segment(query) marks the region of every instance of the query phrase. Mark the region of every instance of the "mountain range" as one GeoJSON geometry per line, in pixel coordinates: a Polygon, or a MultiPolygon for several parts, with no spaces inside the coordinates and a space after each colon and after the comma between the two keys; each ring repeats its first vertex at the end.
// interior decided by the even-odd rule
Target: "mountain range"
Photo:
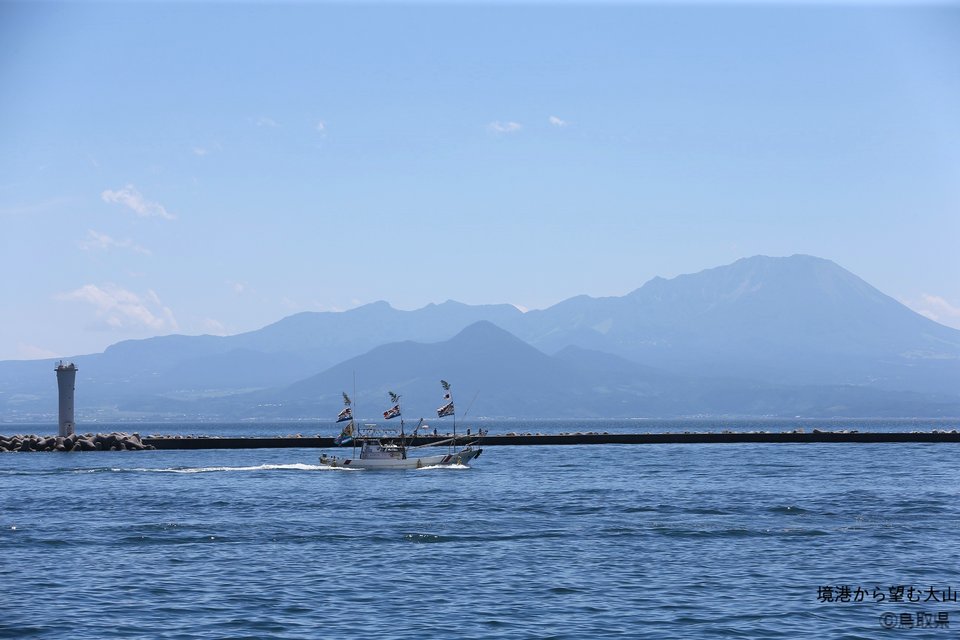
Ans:
{"type": "MultiPolygon", "coordinates": [[[[623,297],[574,297],[543,310],[523,312],[510,305],[467,305],[452,301],[404,312],[380,301],[345,312],[298,313],[255,331],[226,337],[175,335],[116,343],[102,353],[71,357],[78,366],[77,403],[79,416],[208,419],[272,419],[332,416],[340,409],[340,392],[357,386],[358,415],[375,416],[385,408],[388,389],[403,394],[405,415],[429,416],[439,404],[439,378],[453,381],[459,411],[475,416],[557,417],[660,417],[690,415],[871,416],[960,416],[960,332],[919,315],[833,262],[811,256],[797,255],[783,258],[757,256],[674,279],[655,278],[623,297]]],[[[9,421],[39,419],[56,414],[56,393],[51,361],[0,361],[0,417],[9,421]]]]}

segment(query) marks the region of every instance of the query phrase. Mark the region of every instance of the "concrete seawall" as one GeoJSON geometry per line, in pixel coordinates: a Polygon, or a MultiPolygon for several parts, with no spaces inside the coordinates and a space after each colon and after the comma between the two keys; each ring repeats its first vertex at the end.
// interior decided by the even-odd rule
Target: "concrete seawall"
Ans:
{"type": "MultiPolygon", "coordinates": [[[[812,432],[777,432],[672,433],[612,434],[607,433],[487,435],[480,437],[457,437],[460,444],[474,441],[480,446],[592,445],[597,444],[701,444],[774,443],[937,443],[960,442],[960,433],[955,431],[909,432],[833,432],[816,430],[812,432]]],[[[334,448],[334,437],[196,437],[143,437],[143,443],[159,449],[243,449],[266,448],[334,448]]],[[[412,445],[430,444],[445,438],[429,436],[413,438],[412,445]]]]}

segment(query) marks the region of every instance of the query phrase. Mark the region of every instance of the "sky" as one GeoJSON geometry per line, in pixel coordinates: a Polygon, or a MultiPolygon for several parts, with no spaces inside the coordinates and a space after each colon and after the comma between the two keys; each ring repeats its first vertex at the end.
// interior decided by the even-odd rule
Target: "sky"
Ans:
{"type": "Polygon", "coordinates": [[[509,303],[524,309],[544,308],[575,295],[625,295],[655,276],[674,277],[755,255],[811,254],[832,260],[920,313],[960,329],[960,3],[649,3],[276,3],[0,2],[0,359],[36,359],[95,353],[120,340],[178,333],[227,335],[256,329],[300,311],[341,311],[382,299],[403,310],[452,299],[469,304],[509,303]]]}

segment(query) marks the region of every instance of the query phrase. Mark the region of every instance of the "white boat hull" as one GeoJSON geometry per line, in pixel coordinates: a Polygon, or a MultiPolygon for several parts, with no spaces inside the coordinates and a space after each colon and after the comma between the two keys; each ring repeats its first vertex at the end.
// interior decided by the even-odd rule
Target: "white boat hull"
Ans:
{"type": "Polygon", "coordinates": [[[395,469],[415,469],[436,466],[442,466],[465,465],[481,453],[482,449],[467,448],[453,453],[424,456],[400,458],[342,458],[325,454],[320,457],[320,465],[335,468],[376,470],[395,469]]]}

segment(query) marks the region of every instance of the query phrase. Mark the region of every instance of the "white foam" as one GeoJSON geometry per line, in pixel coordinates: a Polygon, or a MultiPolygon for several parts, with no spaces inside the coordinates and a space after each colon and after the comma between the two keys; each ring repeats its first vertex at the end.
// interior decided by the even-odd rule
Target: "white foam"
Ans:
{"type": "Polygon", "coordinates": [[[467,465],[459,464],[451,464],[449,465],[433,465],[421,467],[417,470],[423,471],[430,470],[446,469],[457,470],[466,470],[471,468],[467,465]]]}
{"type": "Polygon", "coordinates": [[[109,471],[121,472],[170,473],[192,474],[197,473],[228,472],[241,472],[285,470],[307,471],[326,470],[326,467],[301,463],[293,463],[291,464],[265,464],[253,466],[234,467],[226,466],[184,468],[186,467],[162,468],[113,468],[109,471]]]}

